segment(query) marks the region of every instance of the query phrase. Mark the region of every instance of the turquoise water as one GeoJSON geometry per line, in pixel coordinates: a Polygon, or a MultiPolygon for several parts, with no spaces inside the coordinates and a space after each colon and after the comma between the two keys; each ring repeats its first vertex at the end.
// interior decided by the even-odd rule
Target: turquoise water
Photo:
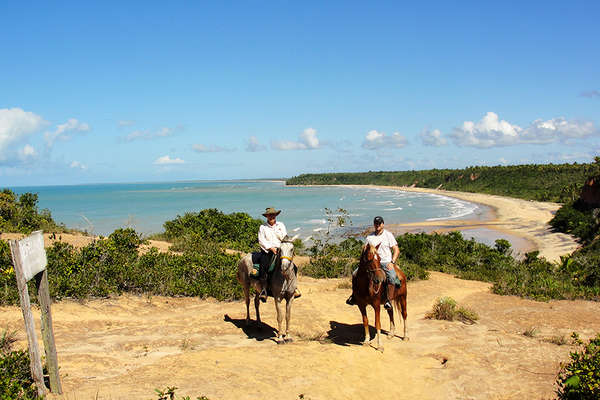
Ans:
{"type": "Polygon", "coordinates": [[[163,223],[187,212],[192,212],[207,208],[216,208],[226,213],[242,211],[260,219],[265,208],[270,206],[283,210],[278,219],[284,222],[291,236],[296,234],[305,239],[327,229],[325,208],[336,210],[340,207],[348,211],[354,227],[358,228],[370,226],[375,215],[381,215],[387,223],[402,223],[470,217],[483,213],[481,206],[460,200],[438,195],[363,187],[302,187],[286,186],[282,181],[195,181],[187,182],[108,184],[61,186],[17,187],[11,189],[18,193],[31,192],[38,193],[40,209],[46,208],[50,210],[54,219],[70,227],[105,236],[120,227],[132,227],[144,234],[162,232],[163,223]]]}

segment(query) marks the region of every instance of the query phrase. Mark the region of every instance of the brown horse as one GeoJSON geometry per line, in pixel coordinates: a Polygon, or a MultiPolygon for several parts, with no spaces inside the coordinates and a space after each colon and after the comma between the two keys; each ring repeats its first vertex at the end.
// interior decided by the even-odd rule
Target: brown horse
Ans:
{"type": "MultiPolygon", "coordinates": [[[[363,324],[365,332],[363,344],[370,344],[369,326],[366,309],[367,305],[371,305],[374,309],[375,315],[376,339],[377,349],[383,352],[383,347],[380,342],[380,332],[381,328],[380,315],[380,305],[386,301],[385,291],[386,283],[385,284],[386,277],[385,273],[381,267],[380,258],[377,252],[378,247],[368,244],[363,248],[358,269],[352,280],[353,297],[362,315],[363,324]]],[[[406,304],[407,289],[406,286],[406,276],[397,266],[393,266],[397,275],[401,281],[401,288],[395,287],[393,295],[393,304],[396,309],[403,319],[404,325],[404,334],[403,339],[408,339],[406,321],[407,317],[406,304]]],[[[394,313],[392,308],[388,312],[390,320],[390,329],[389,338],[391,339],[395,334],[394,313]]]]}

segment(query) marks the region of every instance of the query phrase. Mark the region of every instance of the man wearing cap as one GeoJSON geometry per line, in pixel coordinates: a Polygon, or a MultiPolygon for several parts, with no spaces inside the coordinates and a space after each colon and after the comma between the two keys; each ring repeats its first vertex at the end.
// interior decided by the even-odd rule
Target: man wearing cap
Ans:
{"type": "MultiPolygon", "coordinates": [[[[261,283],[262,289],[259,297],[264,303],[267,299],[267,271],[269,267],[273,262],[280,248],[282,241],[287,234],[286,226],[281,222],[276,221],[276,217],[280,214],[281,210],[277,210],[272,207],[268,207],[262,215],[266,217],[267,221],[260,226],[258,234],[258,241],[261,248],[261,256],[259,276],[261,283]]],[[[297,289],[293,297],[300,297],[300,293],[297,289]]]]}
{"type": "MultiPolygon", "coordinates": [[[[366,237],[366,244],[370,244],[378,248],[378,254],[380,258],[380,264],[386,275],[387,279],[387,299],[384,306],[387,310],[392,309],[392,304],[396,275],[394,267],[396,261],[399,255],[399,248],[396,240],[393,234],[384,228],[384,219],[380,216],[376,216],[373,222],[375,231],[366,237]]],[[[347,299],[346,303],[350,305],[355,305],[354,300],[352,295],[347,299]]]]}

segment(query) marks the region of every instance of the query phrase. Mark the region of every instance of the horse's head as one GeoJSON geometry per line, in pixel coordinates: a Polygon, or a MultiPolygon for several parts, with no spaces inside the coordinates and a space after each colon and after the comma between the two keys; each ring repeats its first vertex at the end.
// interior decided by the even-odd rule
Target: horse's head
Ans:
{"type": "MultiPolygon", "coordinates": [[[[379,285],[385,281],[385,274],[381,268],[380,259],[378,252],[379,245],[375,246],[369,243],[364,246],[361,256],[359,266],[359,268],[367,271],[371,284],[379,285]]],[[[372,292],[376,292],[379,290],[372,286],[368,289],[372,292]]]]}
{"type": "Polygon", "coordinates": [[[380,268],[380,257],[378,253],[378,249],[379,245],[375,246],[369,243],[364,246],[363,251],[361,255],[359,267],[360,265],[368,270],[374,270],[380,268]]]}
{"type": "MultiPolygon", "coordinates": [[[[281,264],[281,269],[284,274],[294,265],[292,261],[294,256],[294,246],[292,242],[284,239],[281,244],[279,256],[281,264]]],[[[286,238],[287,240],[287,235],[286,238]]]]}

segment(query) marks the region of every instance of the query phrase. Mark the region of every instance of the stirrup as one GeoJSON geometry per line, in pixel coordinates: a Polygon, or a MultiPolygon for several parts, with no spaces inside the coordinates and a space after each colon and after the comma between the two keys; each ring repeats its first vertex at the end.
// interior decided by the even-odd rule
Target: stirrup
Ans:
{"type": "Polygon", "coordinates": [[[293,295],[294,298],[297,298],[301,297],[302,294],[301,293],[299,290],[299,289],[296,288],[293,295]]]}
{"type": "Polygon", "coordinates": [[[384,305],[384,308],[387,310],[392,310],[393,308],[393,307],[389,300],[387,300],[384,305]]]}
{"type": "Polygon", "coordinates": [[[355,305],[354,299],[352,294],[346,301],[346,305],[347,304],[351,306],[355,305]]]}
{"type": "Polygon", "coordinates": [[[266,290],[262,290],[259,296],[260,301],[264,303],[265,302],[266,302],[268,297],[267,292],[266,290]]]}

